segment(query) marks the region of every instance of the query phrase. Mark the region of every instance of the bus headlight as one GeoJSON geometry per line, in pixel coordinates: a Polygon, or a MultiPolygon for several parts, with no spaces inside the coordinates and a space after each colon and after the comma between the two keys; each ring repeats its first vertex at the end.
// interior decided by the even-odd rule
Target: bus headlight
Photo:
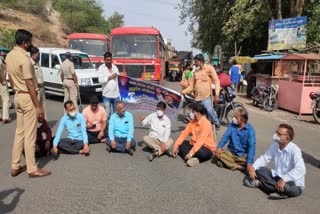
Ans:
{"type": "Polygon", "coordinates": [[[91,81],[90,78],[84,78],[82,79],[81,80],[81,85],[84,86],[91,85],[91,81]]]}

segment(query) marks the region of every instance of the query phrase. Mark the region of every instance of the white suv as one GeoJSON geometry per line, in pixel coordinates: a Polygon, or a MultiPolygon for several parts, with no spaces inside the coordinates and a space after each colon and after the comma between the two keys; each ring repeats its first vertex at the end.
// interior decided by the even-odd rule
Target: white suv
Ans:
{"type": "Polygon", "coordinates": [[[70,52],[74,66],[78,81],[81,97],[87,97],[96,94],[97,96],[101,96],[102,90],[101,84],[99,83],[98,76],[98,71],[94,67],[89,58],[88,54],[75,50],[71,49],[53,48],[39,48],[40,52],[40,59],[39,63],[41,67],[43,74],[44,84],[46,93],[60,96],[64,96],[64,91],[62,82],[60,76],[60,66],[66,57],[66,52],[70,52]]]}

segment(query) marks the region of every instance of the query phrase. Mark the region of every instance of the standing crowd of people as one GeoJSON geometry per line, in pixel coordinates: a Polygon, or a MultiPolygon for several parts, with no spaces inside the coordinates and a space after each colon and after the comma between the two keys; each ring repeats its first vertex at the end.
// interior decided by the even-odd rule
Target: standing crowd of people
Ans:
{"type": "MultiPolygon", "coordinates": [[[[61,153],[90,155],[90,149],[89,144],[105,143],[107,152],[127,153],[132,156],[136,148],[136,141],[134,137],[134,117],[126,108],[125,102],[121,101],[117,85],[118,69],[112,62],[112,55],[109,51],[104,54],[105,63],[99,67],[99,80],[102,85],[102,95],[104,106],[99,105],[99,99],[95,96],[91,97],[90,104],[80,113],[77,105],[78,85],[72,62],[68,53],[65,61],[61,66],[61,77],[65,90],[64,110],[66,114],[62,116],[54,137],[46,120],[45,101],[43,82],[41,69],[38,65],[39,57],[39,49],[32,46],[32,34],[26,30],[18,29],[15,36],[16,44],[13,50],[8,53],[4,62],[8,73],[9,79],[14,95],[14,100],[17,117],[17,124],[14,141],[12,155],[11,175],[14,177],[27,170],[29,177],[41,177],[50,175],[52,173],[37,167],[35,157],[51,154],[56,157],[61,153]],[[26,167],[19,164],[23,152],[26,160],[26,167]],[[61,138],[65,128],[67,132],[66,138],[61,138]]],[[[193,93],[197,102],[192,106],[192,118],[176,140],[171,138],[171,121],[166,115],[167,103],[159,101],[154,112],[147,116],[142,115],[138,118],[143,126],[150,126],[149,133],[142,138],[144,144],[153,151],[148,157],[149,162],[165,154],[175,158],[179,155],[185,161],[187,166],[192,167],[206,161],[212,160],[217,166],[239,171],[245,172],[244,185],[253,188],[258,188],[269,194],[269,198],[283,198],[299,196],[303,192],[304,186],[305,167],[299,147],[293,143],[294,131],[290,125],[280,124],[272,139],[273,143],[266,152],[254,161],[256,150],[256,136],[254,128],[249,122],[248,112],[244,109],[237,110],[231,124],[218,143],[215,139],[215,128],[221,127],[211,103],[219,100],[220,82],[217,74],[212,66],[204,63],[203,55],[198,55],[194,58],[197,69],[190,75],[190,67],[183,76],[187,79],[183,84],[182,94],[193,93]],[[274,162],[274,166],[271,170],[266,167],[269,162],[274,162]],[[212,86],[214,82],[216,94],[213,99],[212,86]]],[[[8,115],[3,114],[3,119],[8,119],[8,115]]],[[[1,86],[4,80],[0,79],[1,86]]]]}

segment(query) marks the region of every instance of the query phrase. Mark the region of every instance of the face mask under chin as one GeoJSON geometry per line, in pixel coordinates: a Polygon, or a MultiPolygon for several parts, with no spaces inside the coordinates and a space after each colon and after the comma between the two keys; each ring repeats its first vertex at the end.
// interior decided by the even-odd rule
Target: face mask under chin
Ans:
{"type": "Polygon", "coordinates": [[[240,124],[239,123],[236,118],[237,117],[233,117],[232,119],[232,123],[236,125],[240,124]]]}
{"type": "Polygon", "coordinates": [[[73,118],[75,117],[76,113],[76,111],[71,111],[73,112],[68,112],[69,116],[73,118]]]}

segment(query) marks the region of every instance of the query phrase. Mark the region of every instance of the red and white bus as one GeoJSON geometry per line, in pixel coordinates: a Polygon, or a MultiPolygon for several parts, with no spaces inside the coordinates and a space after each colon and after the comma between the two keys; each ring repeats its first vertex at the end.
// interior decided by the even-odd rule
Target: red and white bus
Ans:
{"type": "Polygon", "coordinates": [[[113,62],[118,68],[120,73],[123,75],[135,78],[140,78],[141,80],[161,82],[163,80],[165,72],[165,62],[166,50],[164,42],[159,30],[153,27],[119,27],[111,30],[111,50],[113,57],[113,62]]]}
{"type": "Polygon", "coordinates": [[[110,50],[110,40],[107,36],[103,34],[89,33],[74,33],[67,36],[68,46],[69,48],[79,50],[88,54],[93,64],[98,68],[98,66],[104,63],[103,55],[104,53],[105,52],[110,50]]]}

